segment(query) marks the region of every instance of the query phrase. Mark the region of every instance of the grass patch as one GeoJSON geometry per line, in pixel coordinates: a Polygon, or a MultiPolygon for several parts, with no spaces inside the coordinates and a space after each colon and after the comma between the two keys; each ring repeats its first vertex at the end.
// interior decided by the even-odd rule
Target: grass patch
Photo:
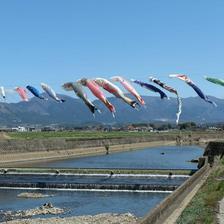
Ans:
{"type": "Polygon", "coordinates": [[[105,132],[103,131],[63,131],[61,132],[20,132],[22,133],[17,132],[7,133],[10,138],[15,139],[33,139],[54,138],[58,138],[79,139],[109,139],[114,138],[133,137],[154,136],[169,135],[174,135],[178,134],[175,132],[165,133],[161,133],[139,132],[118,131],[105,132]]]}
{"type": "Polygon", "coordinates": [[[116,138],[133,137],[156,136],[160,136],[160,137],[181,135],[186,136],[193,134],[202,135],[208,134],[212,136],[216,133],[211,133],[199,131],[193,131],[195,132],[187,131],[179,131],[159,132],[161,133],[153,132],[141,132],[119,131],[112,131],[108,132],[102,131],[62,131],[54,132],[50,131],[52,132],[15,132],[7,133],[8,137],[14,139],[28,139],[32,140],[33,139],[54,138],[59,138],[78,139],[76,140],[83,139],[107,139],[116,138]]]}
{"type": "Polygon", "coordinates": [[[210,175],[202,187],[197,193],[190,203],[181,215],[177,221],[177,224],[211,224],[216,223],[216,216],[218,203],[224,196],[224,181],[219,179],[224,177],[224,160],[221,160],[218,165],[214,168],[213,169],[210,175]]]}

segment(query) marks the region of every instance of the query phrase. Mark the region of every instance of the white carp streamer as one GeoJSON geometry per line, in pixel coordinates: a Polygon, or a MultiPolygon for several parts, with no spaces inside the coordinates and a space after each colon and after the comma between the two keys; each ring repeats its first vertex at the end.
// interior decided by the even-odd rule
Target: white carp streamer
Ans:
{"type": "Polygon", "coordinates": [[[182,101],[181,97],[177,94],[178,109],[177,113],[176,114],[176,118],[177,116],[176,120],[176,124],[178,125],[180,116],[182,112],[182,101]]]}
{"type": "Polygon", "coordinates": [[[4,100],[6,98],[5,91],[4,87],[2,85],[0,88],[0,94],[4,100]]]}

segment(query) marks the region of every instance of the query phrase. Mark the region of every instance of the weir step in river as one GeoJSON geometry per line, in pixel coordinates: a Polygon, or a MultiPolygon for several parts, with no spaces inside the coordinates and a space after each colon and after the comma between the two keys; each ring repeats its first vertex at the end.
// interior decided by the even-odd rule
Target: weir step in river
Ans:
{"type": "Polygon", "coordinates": [[[62,174],[58,174],[24,173],[20,174],[16,173],[2,173],[0,176],[0,188],[31,188],[54,189],[80,189],[87,190],[85,189],[100,190],[120,190],[143,191],[173,191],[185,181],[189,178],[189,175],[178,175],[144,174],[96,174],[67,174],[69,175],[62,174]]]}

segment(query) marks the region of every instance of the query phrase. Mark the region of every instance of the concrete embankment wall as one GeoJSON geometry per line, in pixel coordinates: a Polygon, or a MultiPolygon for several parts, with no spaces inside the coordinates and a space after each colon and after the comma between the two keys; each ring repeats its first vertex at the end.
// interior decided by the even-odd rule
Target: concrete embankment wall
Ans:
{"type": "Polygon", "coordinates": [[[205,149],[204,156],[218,156],[224,154],[224,135],[223,137],[223,141],[218,141],[220,142],[214,141],[210,141],[206,148],[205,149]]]}
{"type": "Polygon", "coordinates": [[[157,136],[137,137],[118,138],[106,139],[93,139],[83,140],[60,138],[43,139],[25,140],[15,140],[17,139],[1,140],[0,143],[0,151],[1,155],[0,160],[0,164],[2,167],[13,166],[21,165],[22,166],[32,161],[32,163],[36,161],[37,162],[41,160],[47,160],[64,159],[74,157],[80,157],[91,155],[103,154],[107,153],[107,145],[109,153],[129,150],[154,146],[167,145],[176,143],[176,136],[169,135],[165,135],[161,136],[157,136]]]}
{"type": "Polygon", "coordinates": [[[172,212],[180,206],[180,204],[184,199],[194,188],[202,179],[204,176],[209,170],[209,165],[206,161],[206,164],[197,172],[182,185],[178,188],[170,195],[165,199],[148,214],[140,221],[140,224],[161,224],[165,223],[165,222],[172,212]]]}
{"type": "Polygon", "coordinates": [[[217,160],[224,156],[224,141],[213,141],[209,142],[204,152],[204,166],[198,171],[182,185],[164,200],[155,208],[141,220],[140,224],[161,224],[166,223],[167,219],[170,215],[175,209],[179,208],[180,204],[192,191],[202,180],[204,181],[209,174],[209,171],[212,169],[209,167],[215,166],[217,160]]]}
{"type": "Polygon", "coordinates": [[[223,133],[203,133],[192,132],[192,134],[185,135],[184,133],[176,134],[155,134],[147,136],[137,137],[127,137],[104,139],[87,139],[81,140],[69,138],[56,138],[34,139],[31,140],[27,139],[14,139],[0,140],[0,153],[7,153],[26,152],[43,151],[60,150],[80,148],[105,147],[105,145],[113,146],[114,145],[120,145],[137,143],[148,142],[158,142],[173,141],[181,143],[191,144],[200,143],[205,143],[212,140],[221,139],[224,137],[223,133]]]}
{"type": "Polygon", "coordinates": [[[196,144],[205,143],[211,139],[219,139],[223,137],[223,134],[218,132],[216,133],[198,133],[192,132],[191,134],[185,135],[184,133],[174,134],[173,133],[161,134],[160,133],[147,136],[137,137],[128,137],[105,139],[90,139],[80,140],[69,138],[54,138],[36,139],[30,140],[16,139],[0,140],[0,154],[1,152],[0,162],[1,166],[8,166],[22,164],[24,160],[24,164],[28,161],[50,160],[60,159],[64,159],[72,157],[77,157],[90,155],[105,154],[107,149],[106,146],[110,146],[108,147],[109,152],[116,152],[142,148],[149,147],[173,144],[179,143],[182,144],[196,144]]]}
{"type": "Polygon", "coordinates": [[[61,138],[42,139],[26,140],[15,140],[17,139],[1,140],[0,143],[0,153],[23,152],[45,151],[56,150],[60,150],[80,148],[101,147],[105,147],[105,145],[113,146],[114,145],[119,145],[137,143],[148,142],[159,141],[163,142],[164,141],[176,141],[176,136],[169,135],[165,135],[161,136],[157,135],[159,136],[136,137],[119,138],[103,139],[95,139],[81,140],[61,138]]]}

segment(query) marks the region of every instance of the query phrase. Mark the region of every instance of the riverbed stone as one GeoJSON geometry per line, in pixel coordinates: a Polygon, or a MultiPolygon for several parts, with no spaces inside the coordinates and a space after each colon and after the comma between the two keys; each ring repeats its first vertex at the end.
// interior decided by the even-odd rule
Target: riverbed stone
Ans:
{"type": "Polygon", "coordinates": [[[100,214],[93,216],[88,215],[86,216],[79,216],[64,218],[60,218],[58,217],[54,218],[40,219],[42,218],[34,219],[28,219],[16,220],[5,222],[5,224],[55,224],[103,224],[137,224],[138,218],[133,215],[129,213],[122,214],[118,214],[104,213],[105,214],[100,214]]]}

